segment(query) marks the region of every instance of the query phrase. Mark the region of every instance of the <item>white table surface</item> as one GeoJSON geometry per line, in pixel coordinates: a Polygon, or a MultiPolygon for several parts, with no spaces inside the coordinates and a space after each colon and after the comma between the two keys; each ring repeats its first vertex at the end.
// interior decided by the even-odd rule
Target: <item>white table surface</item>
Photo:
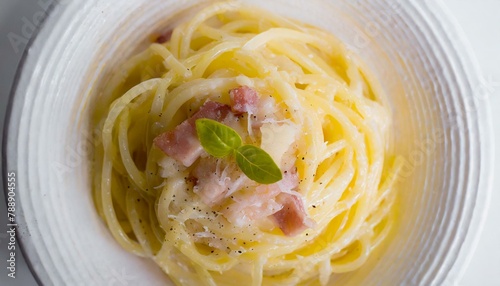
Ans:
{"type": "MultiPolygon", "coordinates": [[[[491,95],[490,99],[493,117],[496,146],[495,163],[496,174],[500,175],[500,12],[500,0],[443,0],[460,23],[475,53],[478,60],[491,95]]],[[[460,280],[455,285],[460,286],[500,286],[500,176],[495,176],[494,187],[490,199],[490,206],[484,221],[484,227],[475,251],[470,260],[470,264],[460,280]]],[[[32,20],[34,15],[38,12],[51,0],[0,0],[0,127],[3,123],[8,97],[16,69],[22,53],[15,51],[8,39],[8,33],[22,34],[22,28],[25,21],[32,20]]],[[[27,286],[36,284],[21,256],[20,251],[17,252],[17,260],[16,279],[7,277],[6,262],[8,255],[6,229],[6,211],[3,197],[4,193],[0,192],[0,260],[0,285],[27,286]]]]}
{"type": "Polygon", "coordinates": [[[495,138],[495,175],[493,189],[490,200],[490,206],[485,221],[484,227],[476,248],[469,265],[458,285],[471,286],[500,286],[500,175],[500,139],[500,13],[500,0],[446,0],[447,5],[460,23],[477,57],[485,79],[491,88],[490,105],[492,109],[495,138]]]}

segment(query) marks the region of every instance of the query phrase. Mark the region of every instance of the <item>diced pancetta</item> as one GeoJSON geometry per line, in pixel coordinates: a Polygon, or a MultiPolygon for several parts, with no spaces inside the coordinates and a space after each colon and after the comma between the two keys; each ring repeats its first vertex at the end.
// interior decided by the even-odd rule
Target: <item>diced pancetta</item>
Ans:
{"type": "Polygon", "coordinates": [[[193,191],[199,196],[204,203],[210,206],[219,208],[228,221],[238,227],[261,221],[274,222],[286,236],[295,236],[315,224],[308,216],[301,196],[297,191],[299,184],[299,179],[295,166],[295,158],[292,146],[297,139],[298,128],[288,122],[277,122],[275,100],[271,97],[260,97],[254,89],[247,86],[241,86],[230,91],[231,106],[212,101],[208,101],[192,116],[170,131],[159,135],[154,140],[154,144],[169,156],[167,160],[160,162],[162,175],[167,177],[184,168],[192,165],[201,157],[190,173],[194,183],[193,191]],[[242,113],[248,113],[248,135],[255,128],[260,128],[262,146],[285,171],[282,180],[273,184],[265,185],[259,185],[247,178],[234,162],[202,155],[204,151],[197,137],[195,123],[197,119],[207,118],[221,122],[236,130],[244,138],[247,130],[239,122],[242,113]]]}
{"type": "Polygon", "coordinates": [[[200,109],[200,110],[191,117],[183,122],[172,130],[161,134],[154,139],[154,144],[166,154],[180,162],[187,167],[191,166],[204,152],[202,147],[197,137],[195,123],[196,120],[202,118],[208,118],[218,121],[222,121],[231,111],[228,105],[223,104],[212,101],[207,101],[200,109]]]}
{"type": "Polygon", "coordinates": [[[290,192],[295,189],[298,185],[298,177],[296,172],[288,172],[284,174],[282,181],[271,184],[266,185],[266,184],[257,185],[251,192],[241,192],[234,196],[235,205],[241,210],[256,205],[261,205],[265,202],[274,199],[278,195],[283,192],[290,192]]]}
{"type": "Polygon", "coordinates": [[[197,185],[195,185],[193,189],[194,193],[198,194],[204,203],[210,206],[216,205],[222,201],[227,190],[226,184],[227,184],[226,180],[220,178],[213,174],[202,179],[197,181],[197,185]]]}
{"type": "Polygon", "coordinates": [[[299,180],[298,175],[295,169],[291,169],[285,173],[282,180],[272,185],[277,185],[281,192],[277,195],[275,199],[282,207],[279,211],[273,214],[274,220],[286,236],[294,236],[300,233],[307,228],[313,226],[314,222],[308,217],[299,193],[295,192],[299,184],[299,180]]]}
{"type": "Polygon", "coordinates": [[[195,120],[202,118],[206,118],[214,120],[221,122],[226,118],[231,111],[231,107],[228,105],[213,101],[208,100],[204,105],[200,107],[199,111],[194,114],[191,118],[187,119],[191,124],[191,125],[195,126],[195,120]]]}
{"type": "Polygon", "coordinates": [[[223,215],[232,223],[238,227],[257,222],[268,217],[272,219],[285,235],[290,236],[294,236],[305,230],[306,228],[314,226],[314,221],[309,218],[305,210],[304,205],[299,193],[295,192],[300,182],[295,168],[284,173],[283,179],[277,183],[266,185],[259,185],[253,191],[240,193],[236,194],[232,197],[235,202],[222,210],[223,215]]]}
{"type": "Polygon", "coordinates": [[[173,30],[171,29],[169,30],[164,32],[157,37],[155,42],[160,44],[168,42],[171,38],[173,30]]]}
{"type": "Polygon", "coordinates": [[[219,204],[228,196],[233,192],[242,188],[249,179],[243,174],[234,163],[208,157],[206,158],[201,158],[199,162],[194,169],[192,174],[196,181],[193,191],[198,194],[204,203],[210,206],[214,206],[219,204]]]}
{"type": "Polygon", "coordinates": [[[285,235],[289,236],[293,236],[297,235],[306,229],[312,227],[314,223],[307,215],[302,200],[296,195],[288,193],[281,193],[276,197],[276,201],[284,207],[273,215],[274,219],[279,227],[285,235]]]}
{"type": "Polygon", "coordinates": [[[187,167],[191,166],[199,157],[203,153],[203,149],[196,135],[195,127],[188,121],[185,121],[177,126],[174,130],[167,132],[161,134],[154,139],[154,144],[166,154],[180,162],[187,167]]]}
{"type": "Polygon", "coordinates": [[[246,112],[252,114],[256,114],[258,107],[259,97],[257,93],[253,88],[246,86],[240,86],[240,87],[233,89],[229,91],[231,102],[232,107],[232,111],[237,114],[245,113],[246,112]]]}

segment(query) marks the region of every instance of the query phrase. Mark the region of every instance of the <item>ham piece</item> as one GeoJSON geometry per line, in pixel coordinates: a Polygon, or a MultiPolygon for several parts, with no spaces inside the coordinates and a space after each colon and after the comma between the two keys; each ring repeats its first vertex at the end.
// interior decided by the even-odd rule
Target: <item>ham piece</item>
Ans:
{"type": "Polygon", "coordinates": [[[251,114],[255,114],[258,108],[259,98],[257,92],[253,89],[247,86],[240,86],[240,87],[233,89],[229,91],[230,99],[231,99],[232,111],[236,114],[241,114],[246,112],[251,114]]]}
{"type": "Polygon", "coordinates": [[[171,29],[169,30],[164,32],[158,36],[155,42],[161,44],[168,42],[171,38],[173,30],[171,29]]]}
{"type": "Polygon", "coordinates": [[[315,224],[307,215],[302,201],[296,191],[299,181],[298,174],[294,171],[287,171],[284,175],[282,180],[273,184],[257,186],[254,192],[249,194],[239,194],[234,196],[235,202],[226,209],[222,210],[223,214],[230,222],[239,227],[264,218],[270,216],[286,236],[296,236],[307,228],[311,227],[315,224]]]}
{"type": "Polygon", "coordinates": [[[172,130],[161,134],[154,139],[154,144],[166,154],[180,162],[187,167],[191,166],[201,155],[203,153],[203,149],[197,137],[195,123],[196,120],[202,118],[206,118],[218,121],[221,121],[225,119],[231,111],[230,106],[212,101],[207,101],[192,117],[186,120],[172,130]]]}
{"type": "Polygon", "coordinates": [[[279,227],[285,235],[290,236],[294,236],[300,233],[306,229],[313,226],[314,222],[309,218],[308,218],[302,201],[297,195],[288,193],[281,193],[276,197],[276,201],[284,207],[273,215],[274,219],[279,227]]]}
{"type": "Polygon", "coordinates": [[[312,220],[308,217],[304,207],[303,202],[296,190],[298,188],[299,182],[298,174],[293,170],[285,173],[282,180],[269,186],[277,185],[281,192],[277,195],[275,199],[282,207],[280,210],[273,214],[273,217],[278,226],[286,236],[295,236],[314,224],[312,220]]]}
{"type": "MultiPolygon", "coordinates": [[[[229,196],[234,201],[222,211],[225,217],[236,226],[240,226],[269,217],[273,220],[286,236],[294,236],[313,226],[314,222],[308,217],[302,200],[297,190],[299,183],[299,179],[295,170],[291,169],[285,173],[282,180],[273,184],[255,186],[255,182],[251,182],[233,163],[224,162],[210,157],[203,157],[194,168],[191,175],[197,180],[193,191],[200,196],[203,202],[212,207],[222,204],[229,196]],[[237,192],[248,186],[256,188],[251,192],[237,192]]],[[[256,91],[248,86],[241,86],[230,91],[231,106],[213,101],[208,101],[190,118],[186,120],[172,130],[161,134],[154,139],[154,144],[170,157],[187,167],[191,166],[204,152],[196,133],[195,121],[200,118],[206,118],[218,121],[230,126],[235,125],[238,119],[237,115],[245,113],[254,114],[262,121],[266,118],[266,113],[273,114],[273,110],[265,107],[269,105],[275,108],[274,100],[260,99],[256,91]]]]}
{"type": "Polygon", "coordinates": [[[208,157],[206,158],[201,158],[199,162],[195,167],[192,174],[196,179],[196,184],[193,189],[194,192],[199,195],[203,202],[210,206],[214,206],[220,204],[225,198],[241,188],[250,180],[241,172],[235,164],[226,162],[221,159],[217,159],[208,157]]]}
{"type": "Polygon", "coordinates": [[[208,101],[201,107],[199,111],[176,127],[174,130],[161,134],[154,139],[154,144],[158,147],[165,153],[171,157],[181,162],[184,166],[189,167],[198,159],[203,152],[203,149],[196,135],[195,121],[200,118],[206,118],[215,120],[221,122],[227,118],[236,120],[235,114],[241,114],[247,112],[254,114],[257,110],[259,99],[257,92],[253,89],[247,86],[240,86],[240,87],[230,90],[231,106],[212,101],[208,101]]]}

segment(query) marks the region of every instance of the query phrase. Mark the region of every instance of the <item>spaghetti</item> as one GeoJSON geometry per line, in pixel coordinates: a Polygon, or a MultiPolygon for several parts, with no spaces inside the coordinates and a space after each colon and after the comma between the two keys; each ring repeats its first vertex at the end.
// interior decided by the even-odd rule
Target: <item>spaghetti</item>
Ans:
{"type": "Polygon", "coordinates": [[[372,251],[387,235],[394,222],[394,176],[382,180],[390,171],[386,151],[390,120],[388,112],[378,101],[381,92],[367,70],[332,35],[316,28],[233,2],[224,2],[211,5],[174,29],[167,42],[152,44],[145,50],[127,61],[109,84],[99,100],[103,108],[95,111],[95,124],[102,126],[102,144],[95,149],[94,196],[96,207],[117,242],[125,249],[137,255],[152,258],[177,285],[232,285],[235,280],[244,285],[293,285],[303,283],[326,285],[332,274],[352,271],[362,266],[372,251]],[[189,119],[208,114],[236,130],[246,143],[259,146],[270,154],[283,173],[283,181],[264,186],[248,179],[231,161],[214,158],[199,148],[179,160],[180,149],[168,155],[168,148],[187,147],[171,145],[167,139],[183,126],[189,129],[189,119]],[[249,108],[235,112],[237,96],[249,108]],[[285,198],[292,198],[289,206],[285,198]],[[214,194],[221,185],[224,189],[214,194]]]}

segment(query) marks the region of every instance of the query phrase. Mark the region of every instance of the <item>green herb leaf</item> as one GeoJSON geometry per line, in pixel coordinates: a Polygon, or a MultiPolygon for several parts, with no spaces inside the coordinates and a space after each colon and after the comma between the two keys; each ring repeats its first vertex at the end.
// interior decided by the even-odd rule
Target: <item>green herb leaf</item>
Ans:
{"type": "Polygon", "coordinates": [[[282,175],[280,170],[270,155],[260,148],[250,145],[246,145],[242,146],[242,139],[235,130],[225,125],[213,120],[204,118],[195,121],[197,134],[203,148],[211,155],[215,157],[221,158],[235,152],[236,156],[236,161],[240,169],[251,179],[262,184],[271,184],[281,180],[282,175]]]}
{"type": "Polygon", "coordinates": [[[229,155],[232,151],[236,149],[242,145],[242,140],[238,133],[231,128],[214,120],[203,118],[195,121],[197,134],[203,148],[212,156],[220,158],[229,155]]]}
{"type": "Polygon", "coordinates": [[[255,146],[249,145],[244,146],[240,147],[236,150],[236,161],[241,170],[251,179],[259,183],[264,184],[271,184],[280,181],[282,178],[282,174],[279,168],[273,160],[270,155],[263,150],[255,146]]]}

